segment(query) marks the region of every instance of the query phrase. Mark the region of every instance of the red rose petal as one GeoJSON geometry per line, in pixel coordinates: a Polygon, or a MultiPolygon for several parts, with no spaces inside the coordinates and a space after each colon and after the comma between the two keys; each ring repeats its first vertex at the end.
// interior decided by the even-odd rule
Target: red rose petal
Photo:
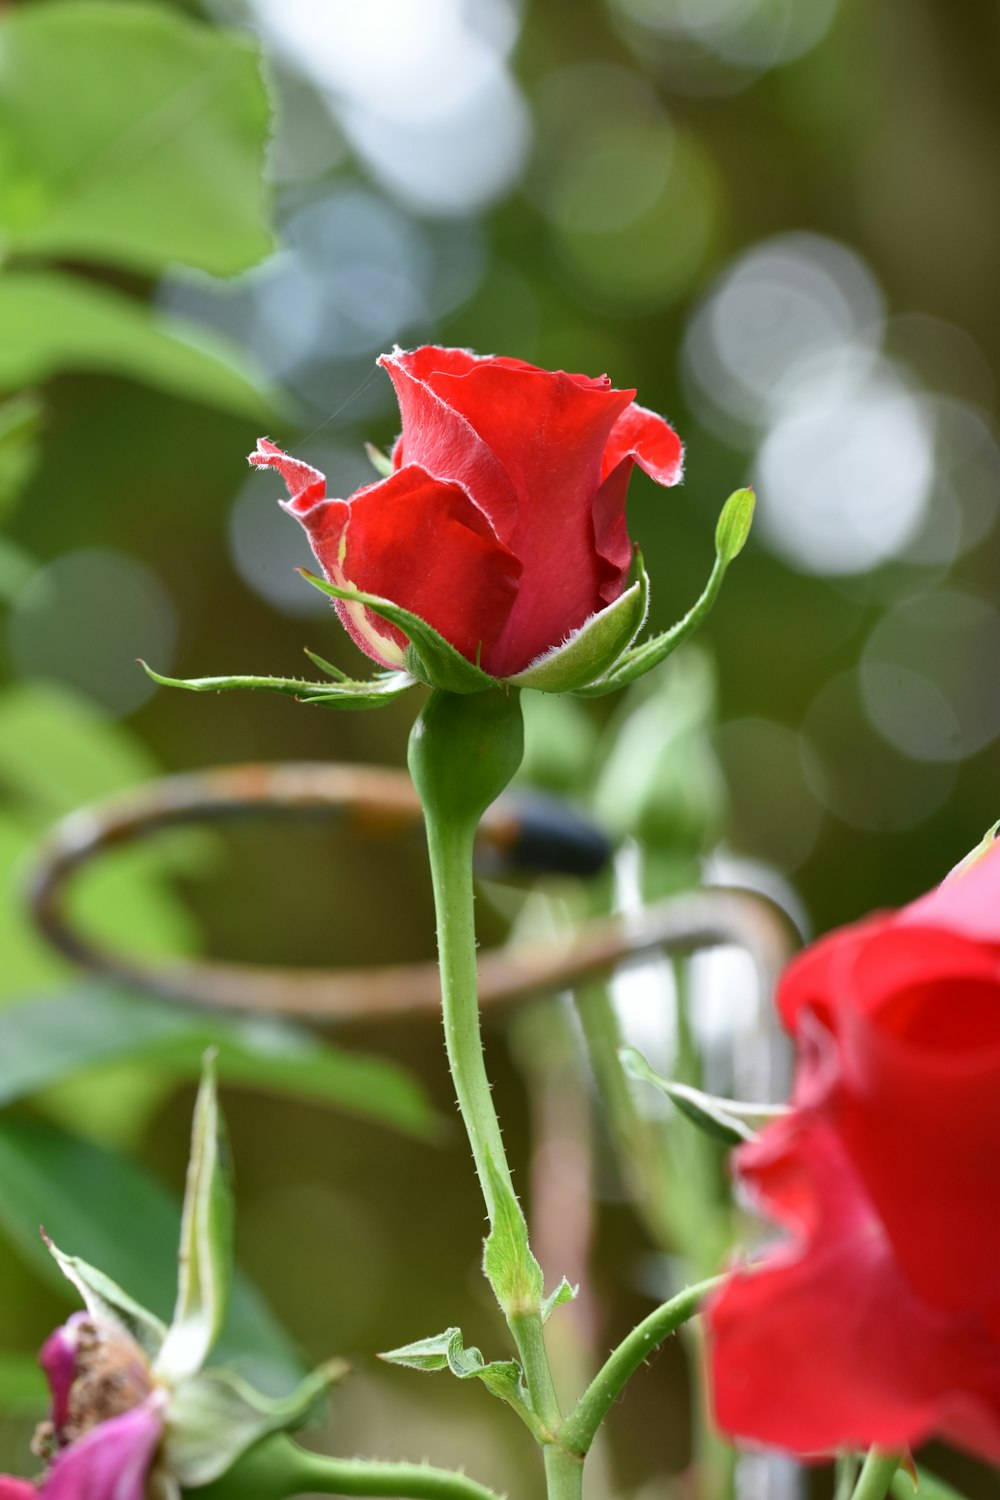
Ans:
{"type": "Polygon", "coordinates": [[[249,463],[256,468],[272,467],[280,473],[285,481],[290,496],[289,507],[297,516],[325,497],[326,482],[324,474],[302,461],[292,458],[267,438],[259,438],[256,452],[249,456],[249,463]]]}
{"type": "Polygon", "coordinates": [[[539,654],[560,643],[607,601],[601,595],[604,569],[594,547],[592,506],[600,481],[600,461],[613,424],[634,393],[612,391],[595,382],[584,386],[565,374],[509,367],[484,361],[460,376],[435,372],[427,378],[434,391],[467,419],[502,464],[518,496],[517,522],[506,541],[524,566],[517,597],[505,631],[494,652],[494,671],[504,676],[522,669],[539,654]]]}
{"type": "Polygon", "coordinates": [[[669,487],[681,481],[683,466],[683,446],[678,436],[663,417],[633,402],[615,422],[602,459],[602,477],[606,478],[620,462],[631,459],[659,484],[669,487]]]}
{"type": "Polygon", "coordinates": [[[394,385],[402,419],[403,436],[393,448],[392,461],[397,469],[404,463],[418,465],[427,472],[464,485],[493,526],[501,541],[508,540],[517,522],[518,497],[502,464],[466,419],[436,393],[417,372],[425,363],[427,354],[464,356],[464,366],[474,359],[460,351],[436,351],[420,350],[421,360],[401,353],[380,358],[394,385]]]}
{"type": "Polygon", "coordinates": [[[859,1180],[832,1128],[799,1113],[778,1124],[737,1154],[740,1175],[762,1208],[792,1232],[793,1242],[766,1253],[757,1267],[733,1276],[708,1311],[715,1412],[726,1432],[806,1454],[877,1444],[891,1449],[919,1442],[933,1432],[962,1443],[994,1461],[1000,1458],[1000,1346],[976,1314],[957,1318],[925,1303],[909,1286],[859,1180]]]}
{"type": "MultiPolygon", "coordinates": [[[[491,647],[502,630],[516,595],[520,564],[495,536],[489,522],[460,485],[441,482],[416,465],[408,464],[389,477],[356,493],[349,502],[328,501],[300,516],[322,568],[331,581],[384,597],[424,619],[471,661],[479,659],[489,672],[491,647]]],[[[360,648],[389,666],[401,665],[390,645],[405,638],[366,610],[362,619],[356,606],[340,603],[337,611],[360,648]]]]}

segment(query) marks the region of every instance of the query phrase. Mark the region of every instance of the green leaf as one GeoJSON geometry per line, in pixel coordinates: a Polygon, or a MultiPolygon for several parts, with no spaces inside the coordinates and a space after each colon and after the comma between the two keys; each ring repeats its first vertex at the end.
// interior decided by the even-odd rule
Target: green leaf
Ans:
{"type": "Polygon", "coordinates": [[[330,597],[363,606],[401,630],[409,639],[404,659],[407,672],[426,684],[447,691],[462,694],[482,692],[498,686],[498,681],[467,660],[442,636],[422,619],[388,600],[356,590],[338,587],[300,567],[299,572],[312,585],[330,597]]]}
{"type": "Polygon", "coordinates": [[[518,687],[528,687],[545,692],[569,692],[585,686],[609,670],[629,647],[644,624],[648,608],[648,576],[640,556],[639,561],[640,577],[615,602],[591,617],[564,643],[548,652],[524,670],[505,680],[518,687]]]}
{"type": "Polygon", "coordinates": [[[541,1306],[541,1317],[543,1323],[547,1322],[552,1313],[557,1307],[565,1304],[575,1299],[579,1292],[579,1286],[573,1286],[564,1276],[553,1292],[543,1299],[541,1306]]]}
{"type": "Polygon", "coordinates": [[[787,1107],[759,1105],[712,1096],[688,1085],[668,1080],[653,1070],[639,1052],[629,1046],[619,1049],[620,1060],[627,1073],[634,1078],[651,1084],[668,1097],[681,1113],[706,1134],[728,1146],[738,1145],[755,1138],[759,1127],[788,1113],[787,1107]]]}
{"type": "Polygon", "coordinates": [[[602,679],[575,690],[580,697],[599,697],[628,686],[662,662],[693,634],[710,612],[720,590],[727,568],[745,543],[753,513],[754,491],[747,489],[734,492],[724,505],[716,531],[716,559],[703,592],[687,614],[670,629],[627,651],[602,679]]]}
{"type": "Polygon", "coordinates": [[[456,1327],[450,1327],[441,1334],[422,1339],[377,1355],[384,1362],[427,1372],[435,1372],[448,1368],[448,1351],[454,1338],[461,1340],[461,1331],[456,1327]]]}
{"type": "MultiPolygon", "coordinates": [[[[0,404],[0,517],[5,514],[30,478],[38,460],[38,439],[41,428],[43,409],[40,397],[32,391],[24,391],[17,396],[0,404]]],[[[0,595],[5,593],[0,579],[0,595]]]]}
{"type": "Polygon", "coordinates": [[[96,983],[86,984],[0,1012],[0,1106],[34,1094],[90,1069],[129,1062],[152,1063],[170,1077],[197,1077],[206,1048],[218,1049],[218,1069],[221,1080],[330,1105],[428,1141],[438,1134],[439,1122],[418,1082],[398,1064],[366,1054],[339,1050],[307,1029],[273,1017],[229,1017],[96,983]]]}
{"type": "Polygon", "coordinates": [[[78,1291],[89,1313],[98,1322],[118,1324],[152,1359],[158,1354],[168,1330],[163,1322],[134,1299],[102,1271],[78,1257],[66,1255],[50,1240],[46,1239],[47,1247],[65,1277],[78,1291]]]}
{"type": "Polygon", "coordinates": [[[266,1397],[231,1372],[214,1369],[206,1370],[185,1382],[173,1393],[168,1411],[164,1447],[165,1467],[184,1489],[201,1487],[222,1476],[252,1445],[271,1433],[298,1429],[310,1419],[332,1383],[347,1374],[346,1362],[332,1361],[308,1375],[290,1395],[279,1400],[266,1397]]]}
{"type": "MultiPolygon", "coordinates": [[[[0,1228],[24,1260],[61,1293],[67,1284],[40,1239],[39,1226],[43,1224],[51,1236],[122,1285],[136,1301],[162,1318],[168,1317],[176,1286],[176,1258],[180,1213],[178,1201],[131,1158],[83,1140],[50,1122],[0,1115],[0,1228]]],[[[237,1273],[229,1316],[215,1352],[220,1363],[238,1363],[247,1377],[268,1390],[282,1392],[301,1380],[306,1371],[299,1353],[252,1284],[237,1273]]]]}
{"type": "Polygon", "coordinates": [[[152,272],[179,261],[223,276],[251,267],[273,247],[264,222],[261,181],[270,121],[269,107],[254,45],[245,34],[196,22],[167,7],[116,0],[68,0],[8,10],[0,32],[0,70],[3,104],[0,114],[0,239],[9,251],[112,262],[152,272]]]}
{"type": "Polygon", "coordinates": [[[365,709],[381,707],[415,685],[415,679],[404,672],[387,673],[369,680],[344,679],[334,684],[307,680],[264,676],[238,676],[177,679],[157,673],[144,662],[139,662],[147,674],[160,685],[197,692],[218,692],[235,690],[268,691],[294,697],[298,702],[344,709],[365,709]]]}
{"type": "Polygon", "coordinates": [[[280,407],[280,399],[257,370],[251,357],[227,340],[188,321],[161,312],[106,287],[54,271],[5,271],[0,280],[0,390],[13,390],[42,381],[62,370],[93,370],[129,377],[180,398],[212,405],[244,417],[260,418],[280,407]]]}
{"type": "Polygon", "coordinates": [[[720,560],[727,564],[733,561],[743,549],[749,536],[755,508],[755,494],[752,488],[747,487],[736,491],[726,501],[717,524],[715,537],[716,553],[720,560]]]}
{"type": "Polygon", "coordinates": [[[480,1379],[494,1395],[517,1404],[525,1399],[520,1366],[515,1360],[485,1362],[478,1348],[465,1346],[461,1330],[454,1326],[439,1334],[378,1355],[385,1362],[427,1372],[434,1372],[447,1369],[458,1379],[480,1379]]]}
{"type": "Polygon", "coordinates": [[[49,1404],[50,1396],[45,1379],[40,1369],[35,1355],[0,1352],[0,1413],[7,1415],[23,1413],[27,1415],[41,1414],[49,1404]]]}
{"type": "Polygon", "coordinates": [[[190,1378],[203,1366],[221,1328],[228,1302],[233,1266],[233,1210],[228,1151],[223,1120],[218,1106],[214,1052],[206,1055],[194,1113],[190,1158],[182,1217],[178,1267],[178,1288],[174,1316],[155,1364],[156,1373],[173,1385],[190,1378]]]}

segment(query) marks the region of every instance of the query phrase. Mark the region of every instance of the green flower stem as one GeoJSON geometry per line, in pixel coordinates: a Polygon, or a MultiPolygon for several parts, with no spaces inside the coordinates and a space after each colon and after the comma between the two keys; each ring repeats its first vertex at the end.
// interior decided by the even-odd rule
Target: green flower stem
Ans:
{"type": "Polygon", "coordinates": [[[342,1496],[380,1496],[406,1500],[501,1500],[495,1492],[460,1473],[420,1464],[357,1459],[339,1459],[307,1452],[282,1435],[258,1444],[221,1479],[190,1493],[200,1500],[276,1500],[308,1493],[342,1496]]]}
{"type": "MultiPolygon", "coordinates": [[[[693,1285],[656,1309],[631,1331],[604,1364],[563,1424],[559,1434],[560,1445],[581,1456],[586,1454],[605,1416],[632,1375],[656,1347],[697,1313],[704,1297],[726,1279],[720,1276],[693,1285]]],[[[870,1496],[855,1496],[855,1500],[879,1500],[874,1491],[870,1496]]]]}
{"type": "MultiPolygon", "coordinates": [[[[419,717],[410,740],[409,765],[424,810],[435,903],[446,1049],[458,1100],[485,1200],[491,1228],[483,1265],[506,1316],[519,1353],[531,1404],[546,1435],[556,1433],[561,1417],[544,1342],[540,1310],[543,1287],[541,1270],[531,1254],[524,1217],[515,1193],[484,1061],[478,1007],[472,873],[473,843],[478,820],[515,774],[523,752],[523,729],[518,694],[495,691],[464,695],[435,691],[419,717]]],[[[572,1490],[549,1492],[569,1496],[572,1490]]]]}
{"type": "MultiPolygon", "coordinates": [[[[920,1466],[917,1470],[918,1477],[917,1500],[966,1500],[959,1491],[920,1466]]],[[[890,1490],[894,1500],[914,1500],[914,1486],[910,1473],[900,1467],[892,1479],[890,1490]]]]}
{"type": "Polygon", "coordinates": [[[560,1445],[548,1445],[544,1451],[544,1458],[548,1500],[581,1500],[583,1486],[584,1456],[572,1452],[560,1445]]]}
{"type": "Polygon", "coordinates": [[[853,1500],[883,1500],[889,1490],[901,1460],[901,1454],[884,1454],[874,1448],[869,1451],[862,1467],[853,1495],[853,1500]]]}

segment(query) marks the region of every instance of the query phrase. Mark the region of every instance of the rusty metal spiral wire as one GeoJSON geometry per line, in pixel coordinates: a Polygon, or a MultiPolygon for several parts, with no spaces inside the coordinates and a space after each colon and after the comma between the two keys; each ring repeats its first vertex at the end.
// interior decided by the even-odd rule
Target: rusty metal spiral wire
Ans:
{"type": "MultiPolygon", "coordinates": [[[[225,1010],[277,1014],[320,1025],[355,1019],[433,1012],[439,1004],[438,971],[433,962],[307,970],[201,959],[146,962],[117,954],[77,928],[68,913],[67,892],[80,870],[112,851],[174,826],[265,816],[339,815],[361,832],[392,832],[420,822],[422,812],[408,776],[400,771],[348,764],[260,763],[169,776],[71,814],[55,826],[38,855],[29,879],[28,907],[39,932],[63,955],[97,974],[162,997],[225,1010]]],[[[480,1001],[488,1007],[566,989],[654,953],[683,953],[720,945],[737,945],[749,952],[756,966],[761,996],[767,996],[795,941],[787,918],[774,903],[750,891],[712,887],[653,904],[634,914],[598,918],[582,923],[564,938],[485,950],[479,957],[480,1001]]],[[[549,867],[585,874],[601,861],[601,835],[577,815],[510,794],[488,810],[480,829],[480,844],[488,861],[524,870],[545,867],[547,848],[554,857],[549,867]]]]}

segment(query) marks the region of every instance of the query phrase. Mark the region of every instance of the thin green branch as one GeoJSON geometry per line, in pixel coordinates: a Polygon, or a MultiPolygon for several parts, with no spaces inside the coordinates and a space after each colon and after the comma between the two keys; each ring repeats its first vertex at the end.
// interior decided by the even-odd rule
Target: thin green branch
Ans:
{"type": "MultiPolygon", "coordinates": [[[[705,1296],[726,1279],[720,1276],[695,1284],[655,1310],[634,1329],[611,1354],[560,1429],[559,1445],[580,1456],[587,1452],[604,1418],[634,1372],[664,1340],[697,1313],[705,1296]]],[[[861,1500],[877,1500],[874,1494],[861,1500]]]]}
{"type": "Polygon", "coordinates": [[[458,1472],[439,1469],[426,1464],[335,1458],[307,1452],[283,1435],[258,1444],[223,1477],[198,1491],[199,1500],[277,1500],[306,1493],[342,1496],[381,1496],[401,1500],[502,1500],[498,1493],[458,1472]]]}

